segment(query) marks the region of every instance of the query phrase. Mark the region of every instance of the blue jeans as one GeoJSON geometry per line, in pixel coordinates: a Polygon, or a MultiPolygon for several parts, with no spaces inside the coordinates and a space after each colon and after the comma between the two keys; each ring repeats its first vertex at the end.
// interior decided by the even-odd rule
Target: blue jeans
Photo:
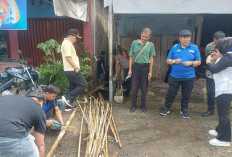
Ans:
{"type": "Polygon", "coordinates": [[[57,105],[60,111],[61,109],[61,112],[64,108],[64,103],[62,99],[58,99],[57,101],[57,105]]]}
{"type": "Polygon", "coordinates": [[[39,153],[38,148],[35,144],[34,142],[34,138],[30,133],[27,137],[21,138],[12,138],[0,137],[0,157],[39,157],[39,153]]]}

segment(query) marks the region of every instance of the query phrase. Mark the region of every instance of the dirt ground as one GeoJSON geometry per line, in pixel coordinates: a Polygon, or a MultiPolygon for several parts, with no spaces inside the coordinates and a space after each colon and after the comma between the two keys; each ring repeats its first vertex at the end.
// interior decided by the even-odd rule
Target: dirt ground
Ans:
{"type": "MultiPolygon", "coordinates": [[[[202,89],[205,83],[203,79],[195,80],[195,83],[189,107],[190,119],[185,119],[179,114],[181,94],[179,92],[168,116],[161,116],[159,113],[164,103],[165,96],[168,86],[161,81],[154,80],[150,83],[147,98],[147,103],[148,113],[142,113],[139,107],[134,113],[129,113],[130,104],[130,100],[128,100],[123,104],[113,104],[113,114],[122,144],[122,148],[120,148],[114,140],[112,135],[110,133],[109,140],[109,156],[112,157],[232,157],[232,151],[231,147],[217,147],[209,145],[208,141],[213,138],[213,137],[208,134],[208,130],[215,129],[218,122],[217,112],[214,116],[203,118],[200,114],[208,108],[204,102],[204,95],[202,89]]],[[[71,132],[66,132],[54,155],[56,157],[76,157],[77,155],[79,137],[80,125],[82,115],[79,110],[71,124],[77,128],[77,133],[76,135],[71,132]]],[[[48,152],[60,132],[47,132],[45,137],[46,149],[46,153],[48,152]]],[[[86,141],[82,140],[81,156],[84,156],[85,152],[86,141]]],[[[63,112],[64,118],[66,121],[71,114],[71,112],[63,112]]],[[[84,127],[82,139],[87,138],[87,128],[84,127]]],[[[138,107],[140,104],[140,97],[138,100],[138,107]]]]}

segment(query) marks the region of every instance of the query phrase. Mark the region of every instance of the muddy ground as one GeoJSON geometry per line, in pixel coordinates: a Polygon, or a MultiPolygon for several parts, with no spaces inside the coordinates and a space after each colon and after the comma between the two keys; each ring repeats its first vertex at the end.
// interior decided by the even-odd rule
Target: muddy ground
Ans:
{"type": "MultiPolygon", "coordinates": [[[[148,112],[143,114],[139,108],[133,113],[129,113],[130,101],[128,100],[123,104],[113,104],[113,114],[115,121],[123,147],[120,148],[110,135],[109,137],[109,156],[112,157],[232,157],[232,147],[217,147],[209,145],[208,141],[213,138],[213,137],[208,134],[208,130],[215,129],[218,122],[217,112],[214,116],[203,118],[200,114],[207,109],[206,105],[204,102],[204,95],[202,89],[204,85],[204,80],[200,79],[195,81],[195,84],[191,99],[189,106],[190,119],[185,119],[179,114],[181,94],[179,92],[172,107],[169,115],[164,117],[159,114],[159,112],[164,103],[164,100],[168,85],[165,84],[161,81],[153,80],[149,85],[147,100],[147,104],[148,112]]],[[[71,132],[66,132],[54,155],[56,157],[76,157],[77,155],[79,137],[79,133],[76,135],[71,132]]],[[[46,149],[46,154],[51,147],[60,132],[47,132],[45,137],[46,149]]],[[[79,110],[71,124],[77,128],[78,133],[80,130],[80,124],[82,115],[79,110]]],[[[86,141],[82,141],[81,156],[84,156],[85,151],[86,141]]],[[[71,114],[71,112],[63,112],[64,118],[66,121],[71,114]]],[[[87,129],[84,127],[82,139],[87,138],[87,129]]],[[[140,98],[138,100],[139,107],[140,98]]]]}

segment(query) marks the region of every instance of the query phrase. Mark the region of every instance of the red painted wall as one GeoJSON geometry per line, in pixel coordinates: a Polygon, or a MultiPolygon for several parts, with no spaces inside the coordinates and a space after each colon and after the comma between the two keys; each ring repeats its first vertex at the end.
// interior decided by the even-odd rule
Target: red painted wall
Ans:
{"type": "Polygon", "coordinates": [[[9,30],[8,33],[8,56],[9,58],[18,59],[19,57],[19,55],[17,53],[19,49],[19,45],[18,32],[17,30],[9,30]]]}

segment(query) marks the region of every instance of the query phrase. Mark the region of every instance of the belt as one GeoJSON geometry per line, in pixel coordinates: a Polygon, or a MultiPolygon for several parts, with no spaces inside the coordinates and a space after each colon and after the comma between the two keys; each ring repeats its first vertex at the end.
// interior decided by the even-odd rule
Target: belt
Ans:
{"type": "Polygon", "coordinates": [[[150,63],[138,63],[134,62],[134,65],[143,66],[149,66],[150,63]]]}

